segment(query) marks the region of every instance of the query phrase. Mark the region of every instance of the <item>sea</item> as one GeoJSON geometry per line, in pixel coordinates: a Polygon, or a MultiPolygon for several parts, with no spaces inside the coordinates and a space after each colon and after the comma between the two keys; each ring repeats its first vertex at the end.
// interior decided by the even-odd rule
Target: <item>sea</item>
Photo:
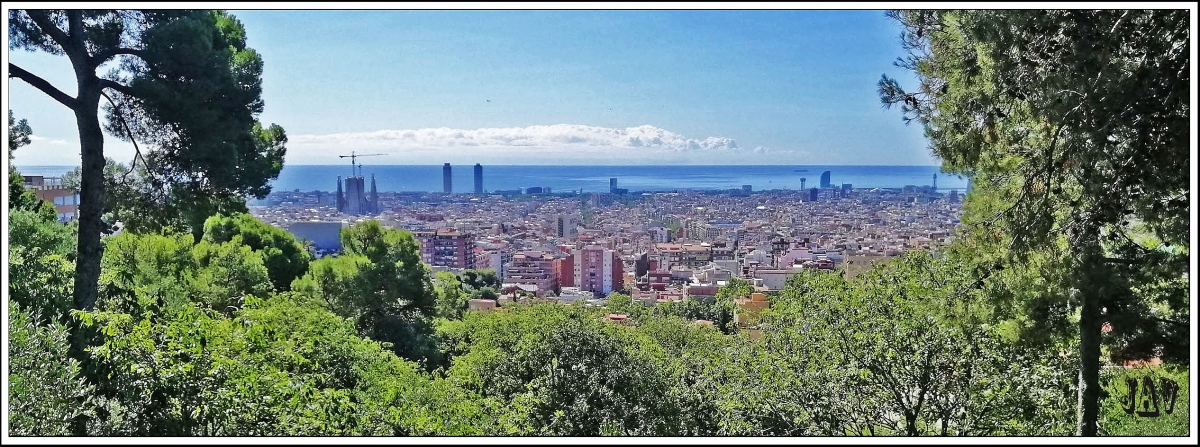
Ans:
{"type": "MultiPolygon", "coordinates": [[[[617,187],[635,191],[715,190],[738,189],[749,184],[753,191],[801,189],[802,181],[806,188],[820,187],[820,176],[825,171],[830,171],[830,182],[838,187],[848,182],[854,188],[902,188],[908,185],[922,186],[931,184],[936,173],[938,190],[945,192],[952,190],[964,191],[967,186],[967,178],[942,172],[938,166],[901,166],[763,165],[722,166],[708,165],[660,166],[646,165],[607,166],[483,165],[483,187],[485,191],[505,191],[535,187],[549,187],[552,192],[608,192],[611,178],[617,178],[617,187]]],[[[442,165],[365,165],[360,172],[369,180],[373,174],[378,191],[439,192],[443,190],[442,165]]],[[[285,165],[278,178],[272,182],[273,190],[336,191],[337,177],[352,175],[348,165],[285,165]]],[[[473,192],[473,165],[452,165],[452,191],[460,193],[473,192]]],[[[23,175],[59,176],[71,170],[72,166],[17,166],[23,175]]]]}

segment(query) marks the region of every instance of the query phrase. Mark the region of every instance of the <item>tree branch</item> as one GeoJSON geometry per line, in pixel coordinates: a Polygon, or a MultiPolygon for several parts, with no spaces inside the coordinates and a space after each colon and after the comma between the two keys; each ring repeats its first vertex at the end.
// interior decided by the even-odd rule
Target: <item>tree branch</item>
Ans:
{"type": "Polygon", "coordinates": [[[65,50],[69,47],[70,41],[66,32],[56,26],[49,18],[47,11],[43,10],[27,10],[26,13],[30,18],[39,28],[53,39],[59,46],[65,50]]]}
{"type": "Polygon", "coordinates": [[[23,69],[15,64],[9,63],[10,77],[16,77],[21,79],[30,85],[40,90],[52,98],[73,110],[78,106],[78,100],[59,90],[47,81],[23,69]]]}
{"type": "Polygon", "coordinates": [[[1189,325],[1185,322],[1179,321],[1166,319],[1157,317],[1149,317],[1150,319],[1155,321],[1174,325],[1179,326],[1186,328],[1189,325]]]}
{"type": "Polygon", "coordinates": [[[144,58],[142,50],[120,47],[122,48],[115,48],[103,51],[89,58],[89,62],[93,67],[97,67],[112,58],[118,55],[130,55],[145,59],[144,58]]]}
{"type": "Polygon", "coordinates": [[[68,36],[71,40],[74,47],[80,50],[86,58],[85,30],[82,15],[83,10],[68,10],[67,12],[69,25],[68,36]]]}
{"type": "Polygon", "coordinates": [[[101,92],[102,96],[107,99],[122,124],[127,136],[134,147],[136,156],[131,164],[130,169],[122,177],[121,182],[125,183],[127,176],[135,170],[137,160],[141,158],[144,166],[146,165],[145,158],[141,155],[140,150],[132,133],[122,113],[110,96],[102,91],[101,92]]]}
{"type": "Polygon", "coordinates": [[[109,88],[117,91],[123,94],[130,96],[134,96],[130,87],[108,79],[100,78],[99,82],[102,89],[103,88],[109,88]]]}

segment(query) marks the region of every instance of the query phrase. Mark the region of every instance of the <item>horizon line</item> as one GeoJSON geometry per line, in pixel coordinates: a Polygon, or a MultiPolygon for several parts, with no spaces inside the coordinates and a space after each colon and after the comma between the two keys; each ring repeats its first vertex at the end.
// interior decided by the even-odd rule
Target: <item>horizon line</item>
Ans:
{"type": "MultiPolygon", "coordinates": [[[[718,166],[754,167],[765,166],[796,167],[827,166],[878,167],[942,167],[938,165],[877,164],[581,164],[577,165],[565,164],[503,164],[461,163],[461,165],[471,165],[478,164],[486,166],[558,166],[583,167],[606,166],[618,166],[622,167],[637,166],[659,167],[718,166]]],[[[377,164],[371,166],[431,166],[440,167],[445,164],[377,164]]],[[[17,165],[13,164],[12,167],[78,167],[78,165],[17,165]]],[[[342,166],[342,164],[319,164],[291,163],[283,166],[342,166]]]]}

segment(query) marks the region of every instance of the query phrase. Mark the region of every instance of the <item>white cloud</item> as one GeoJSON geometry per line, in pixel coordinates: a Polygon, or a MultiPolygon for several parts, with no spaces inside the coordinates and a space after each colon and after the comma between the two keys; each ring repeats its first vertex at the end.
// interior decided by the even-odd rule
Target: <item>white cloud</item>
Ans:
{"type": "Polygon", "coordinates": [[[476,160],[494,163],[523,164],[547,164],[562,160],[581,161],[609,161],[630,164],[653,162],[673,162],[735,164],[749,160],[723,158],[706,161],[706,155],[772,155],[798,154],[793,151],[776,151],[761,147],[743,149],[733,139],[725,137],[689,138],[664,129],[649,125],[621,129],[581,125],[557,124],[524,127],[467,129],[431,128],[317,135],[297,135],[289,137],[287,162],[307,164],[328,164],[340,162],[334,156],[351,152],[387,152],[389,163],[433,163],[476,160]]]}
{"type": "Polygon", "coordinates": [[[60,139],[52,139],[35,135],[29,135],[30,143],[38,143],[54,145],[64,145],[68,144],[68,141],[60,139]]]}

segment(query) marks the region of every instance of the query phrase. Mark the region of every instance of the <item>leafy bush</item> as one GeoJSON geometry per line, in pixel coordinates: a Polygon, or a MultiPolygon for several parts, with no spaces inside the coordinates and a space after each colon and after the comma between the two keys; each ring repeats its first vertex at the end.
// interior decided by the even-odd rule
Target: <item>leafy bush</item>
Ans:
{"type": "Polygon", "coordinates": [[[506,312],[468,313],[462,324],[446,328],[457,332],[446,336],[460,349],[466,347],[466,353],[455,357],[447,375],[452,382],[484,397],[506,402],[498,418],[506,434],[577,436],[595,436],[603,434],[643,435],[665,435],[676,433],[681,413],[669,390],[670,383],[654,360],[663,356],[643,349],[653,347],[635,342],[625,329],[599,321],[595,314],[555,305],[535,305],[506,312]]]}
{"type": "Polygon", "coordinates": [[[64,436],[72,434],[72,422],[76,417],[87,413],[87,409],[77,404],[92,393],[92,388],[81,377],[79,363],[67,355],[67,331],[65,326],[56,322],[46,326],[39,325],[40,317],[30,313],[11,300],[8,304],[8,368],[8,416],[10,436],[64,436]]]}
{"type": "Polygon", "coordinates": [[[247,214],[242,213],[227,216],[219,215],[209,217],[205,222],[203,240],[215,243],[235,242],[246,246],[262,255],[264,264],[275,290],[288,291],[292,281],[307,272],[311,257],[306,249],[288,232],[280,228],[269,225],[247,214]]]}
{"type": "Polygon", "coordinates": [[[167,318],[137,319],[123,313],[82,313],[85,324],[100,330],[91,352],[94,365],[91,377],[100,383],[98,417],[91,428],[97,435],[312,436],[351,435],[386,435],[410,433],[409,419],[397,416],[386,406],[430,382],[415,365],[398,359],[379,344],[359,337],[351,323],[317,307],[303,305],[283,295],[266,300],[248,299],[245,307],[229,318],[200,307],[185,308],[167,318]]]}
{"type": "Polygon", "coordinates": [[[9,280],[8,289],[10,299],[45,321],[57,321],[64,324],[68,322],[68,311],[71,307],[75,264],[75,224],[61,224],[29,211],[9,210],[9,280]]]}

